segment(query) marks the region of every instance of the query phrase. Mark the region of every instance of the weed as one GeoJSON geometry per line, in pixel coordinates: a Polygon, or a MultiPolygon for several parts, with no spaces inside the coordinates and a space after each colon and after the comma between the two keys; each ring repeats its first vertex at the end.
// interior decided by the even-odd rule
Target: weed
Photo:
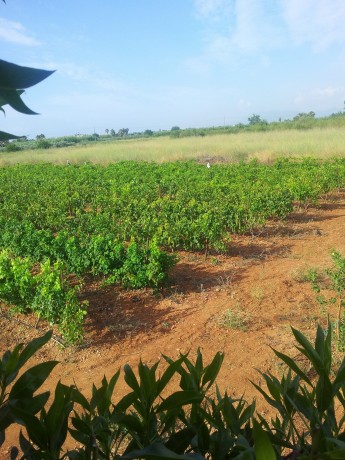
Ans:
{"type": "Polygon", "coordinates": [[[249,317],[248,313],[238,309],[232,309],[228,308],[230,309],[225,310],[221,315],[217,317],[217,323],[222,327],[226,328],[239,330],[246,331],[249,323],[249,317]]]}

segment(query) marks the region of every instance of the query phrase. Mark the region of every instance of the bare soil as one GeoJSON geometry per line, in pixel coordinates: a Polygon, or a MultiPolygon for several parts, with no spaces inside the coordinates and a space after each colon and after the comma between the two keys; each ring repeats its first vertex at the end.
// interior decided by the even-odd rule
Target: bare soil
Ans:
{"type": "MultiPolygon", "coordinates": [[[[206,259],[203,254],[180,253],[178,263],[171,273],[169,287],[156,294],[150,290],[126,291],[118,287],[102,287],[100,282],[86,282],[82,296],[89,301],[89,312],[86,319],[84,344],[77,348],[63,348],[52,340],[31,360],[30,365],[53,358],[60,362],[44,387],[53,390],[59,379],[66,384],[76,384],[85,395],[90,395],[92,382],[99,383],[104,373],[108,378],[127,362],[135,368],[140,358],[150,366],[164,353],[175,359],[182,352],[190,352],[190,357],[194,358],[198,346],[202,351],[205,362],[209,362],[218,350],[226,354],[217,382],[221,390],[237,396],[243,395],[249,401],[256,397],[259,412],[268,415],[268,409],[251,383],[264,384],[257,369],[280,375],[282,368],[271,347],[288,354],[298,360],[304,361],[295,346],[290,326],[297,328],[313,340],[317,323],[326,326],[328,313],[335,319],[336,310],[322,308],[316,300],[316,296],[305,276],[312,267],[321,269],[331,266],[331,251],[335,249],[345,255],[345,191],[341,190],[322,199],[317,206],[296,209],[286,220],[270,222],[263,228],[245,236],[233,236],[228,255],[210,254],[206,259]]],[[[39,330],[34,328],[35,319],[27,317],[16,317],[10,320],[2,315],[0,321],[1,334],[0,343],[2,352],[20,342],[26,342],[42,333],[43,324],[38,325],[39,330]]],[[[17,432],[12,428],[0,453],[0,458],[9,458],[9,446],[16,442],[17,432]]],[[[119,397],[129,390],[121,378],[116,389],[119,397]]]]}

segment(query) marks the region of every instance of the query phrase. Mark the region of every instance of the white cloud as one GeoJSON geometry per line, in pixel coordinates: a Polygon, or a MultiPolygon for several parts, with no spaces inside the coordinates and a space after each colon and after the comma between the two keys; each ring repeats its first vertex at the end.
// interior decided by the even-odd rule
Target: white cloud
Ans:
{"type": "Polygon", "coordinates": [[[315,87],[308,90],[301,91],[294,97],[293,101],[295,105],[303,107],[303,106],[316,104],[320,107],[328,107],[343,101],[344,97],[345,90],[345,86],[333,86],[329,85],[322,87],[315,87]]]}
{"type": "Polygon", "coordinates": [[[195,8],[198,15],[205,18],[209,18],[211,17],[216,18],[230,12],[232,8],[233,0],[194,0],[195,8]]]}
{"type": "Polygon", "coordinates": [[[295,44],[300,45],[306,43],[310,43],[315,51],[320,51],[333,44],[344,44],[345,40],[345,2],[342,0],[288,0],[280,0],[283,16],[289,29],[290,34],[295,44]]]}
{"type": "Polygon", "coordinates": [[[0,40],[27,46],[34,46],[41,45],[39,41],[29,35],[22,24],[2,18],[0,18],[0,40]]]}
{"type": "Polygon", "coordinates": [[[195,0],[194,4],[198,15],[202,17],[205,23],[206,37],[202,53],[197,57],[190,58],[186,63],[189,68],[196,71],[208,69],[215,63],[233,67],[242,58],[247,56],[256,57],[258,65],[267,67],[271,64],[265,53],[280,46],[284,40],[284,33],[281,28],[282,22],[279,7],[272,8],[266,0],[195,0]]]}

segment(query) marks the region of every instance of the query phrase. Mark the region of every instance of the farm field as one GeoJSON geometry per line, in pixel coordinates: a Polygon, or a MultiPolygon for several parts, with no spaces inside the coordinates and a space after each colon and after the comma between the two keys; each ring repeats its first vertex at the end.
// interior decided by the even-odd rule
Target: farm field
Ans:
{"type": "MultiPolygon", "coordinates": [[[[282,372],[270,346],[289,353],[303,366],[302,356],[295,353],[290,328],[291,324],[312,339],[318,322],[326,328],[328,314],[340,340],[335,352],[336,363],[344,347],[343,309],[327,300],[333,296],[328,284],[322,287],[326,295],[321,302],[315,291],[315,281],[320,273],[334,261],[334,254],[344,254],[345,196],[345,162],[342,158],[329,160],[281,158],[273,162],[226,163],[214,160],[160,163],[126,161],[108,165],[84,164],[80,165],[22,164],[0,168],[0,306],[1,348],[10,348],[53,327],[54,339],[36,356],[36,360],[58,359],[61,363],[47,384],[51,389],[61,378],[67,385],[75,382],[82,393],[90,394],[92,381],[98,382],[104,372],[109,377],[126,362],[134,366],[140,358],[150,365],[163,353],[174,358],[189,351],[193,359],[199,346],[207,363],[220,350],[227,356],[217,383],[232,396],[258,397],[258,407],[263,415],[268,410],[249,380],[263,384],[256,370],[282,372]]],[[[122,382],[118,388],[118,396],[126,394],[126,387],[122,382]]],[[[15,441],[16,432],[12,432],[7,442],[15,441]]],[[[6,459],[8,443],[1,449],[6,459]]]]}
{"type": "MultiPolygon", "coordinates": [[[[304,276],[312,267],[330,267],[330,253],[334,248],[345,253],[345,190],[329,194],[316,206],[295,209],[286,220],[269,222],[264,229],[254,233],[234,237],[229,254],[205,257],[201,254],[181,252],[179,261],[172,271],[170,285],[155,296],[151,289],[127,291],[117,286],[100,287],[96,281],[86,282],[81,296],[90,300],[86,324],[85,341],[82,347],[62,349],[52,340],[39,354],[35,360],[56,359],[60,362],[48,382],[52,390],[59,379],[68,384],[76,383],[85,394],[90,394],[92,381],[99,382],[103,374],[109,376],[126,363],[135,366],[140,357],[146,363],[151,364],[163,353],[176,358],[180,352],[189,352],[194,359],[197,347],[201,347],[206,363],[220,350],[225,352],[225,360],[217,382],[223,392],[227,390],[231,396],[244,394],[247,400],[259,395],[248,380],[263,384],[255,369],[268,370],[279,375],[281,371],[271,346],[295,357],[299,365],[303,365],[303,358],[294,347],[290,330],[290,325],[302,330],[310,339],[314,335],[316,322],[326,325],[328,313],[335,315],[334,309],[325,311],[315,299],[315,294],[304,276]],[[240,320],[237,327],[231,327],[224,316],[230,310],[239,313],[240,320]]],[[[0,319],[2,349],[10,348],[15,344],[37,336],[34,319],[18,315],[9,320],[2,315],[0,319]]],[[[2,458],[6,458],[8,447],[15,435],[12,431],[2,449],[2,458]]],[[[258,407],[261,414],[267,415],[265,404],[258,397],[258,407]]],[[[117,392],[126,392],[125,384],[121,381],[117,392]]]]}
{"type": "Polygon", "coordinates": [[[280,157],[309,157],[320,158],[341,157],[345,156],[345,131],[343,126],[334,125],[329,126],[325,124],[308,129],[285,129],[263,131],[243,132],[228,134],[210,134],[203,136],[182,137],[172,138],[168,136],[134,139],[120,139],[104,142],[91,142],[86,145],[78,145],[67,147],[6,152],[0,152],[0,166],[11,165],[19,163],[37,163],[48,162],[58,164],[66,164],[67,159],[71,164],[80,164],[87,162],[106,165],[114,162],[127,160],[160,162],[188,160],[194,159],[203,161],[208,158],[212,158],[216,160],[236,162],[241,161],[247,161],[255,158],[261,161],[272,161],[280,157]]]}

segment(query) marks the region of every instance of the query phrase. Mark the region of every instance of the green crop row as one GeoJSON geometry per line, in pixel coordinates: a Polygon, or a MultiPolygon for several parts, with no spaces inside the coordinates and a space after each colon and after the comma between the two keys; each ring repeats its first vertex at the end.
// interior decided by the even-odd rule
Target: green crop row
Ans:
{"type": "MultiPolygon", "coordinates": [[[[339,160],[324,162],[308,159],[301,161],[278,160],[272,166],[253,162],[246,164],[212,164],[210,168],[195,162],[182,162],[161,164],[141,162],[121,162],[104,167],[86,164],[81,166],[59,166],[48,164],[28,165],[0,168],[0,250],[10,251],[16,258],[29,259],[31,264],[63,264],[66,273],[99,275],[107,277],[109,282],[120,283],[126,288],[161,287],[167,279],[168,271],[176,261],[175,250],[226,251],[233,233],[245,233],[263,225],[268,219],[285,218],[293,208],[294,202],[303,203],[315,202],[321,194],[345,185],[345,161],[339,160]]],[[[30,305],[31,296],[25,302],[30,305]]]]}

